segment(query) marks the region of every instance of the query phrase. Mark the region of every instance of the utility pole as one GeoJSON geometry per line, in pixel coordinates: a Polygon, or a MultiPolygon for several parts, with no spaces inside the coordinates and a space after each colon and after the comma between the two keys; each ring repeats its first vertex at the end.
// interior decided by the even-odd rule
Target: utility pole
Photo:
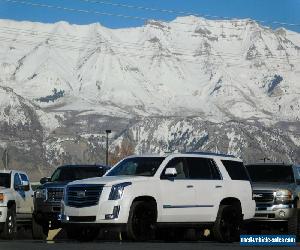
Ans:
{"type": "Polygon", "coordinates": [[[9,156],[8,155],[8,148],[6,148],[3,153],[2,160],[4,167],[4,169],[8,169],[9,156]]]}
{"type": "Polygon", "coordinates": [[[108,166],[108,136],[111,132],[111,130],[105,130],[106,134],[106,166],[108,166]]]}
{"type": "Polygon", "coordinates": [[[8,169],[8,150],[4,151],[6,152],[5,158],[6,164],[5,163],[5,168],[8,169]]]}

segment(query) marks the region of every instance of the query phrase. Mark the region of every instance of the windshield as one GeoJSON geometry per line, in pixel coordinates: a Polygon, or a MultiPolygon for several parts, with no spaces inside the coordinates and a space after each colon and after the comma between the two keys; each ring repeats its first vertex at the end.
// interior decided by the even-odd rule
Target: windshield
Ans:
{"type": "Polygon", "coordinates": [[[0,187],[10,188],[10,178],[11,180],[10,175],[9,173],[0,173],[0,187]]]}
{"type": "Polygon", "coordinates": [[[126,159],[121,162],[112,169],[107,175],[108,176],[122,176],[126,175],[135,176],[153,176],[162,162],[165,158],[163,157],[135,157],[137,158],[132,158],[126,159]]]}
{"type": "Polygon", "coordinates": [[[253,182],[275,182],[290,183],[294,182],[294,178],[293,171],[291,166],[281,165],[248,165],[247,167],[250,177],[253,182]]]}
{"type": "Polygon", "coordinates": [[[53,174],[50,181],[55,182],[60,181],[60,182],[77,180],[95,177],[101,177],[105,173],[105,169],[97,167],[87,167],[83,166],[79,167],[75,167],[71,166],[73,167],[61,167],[56,170],[53,174]]]}

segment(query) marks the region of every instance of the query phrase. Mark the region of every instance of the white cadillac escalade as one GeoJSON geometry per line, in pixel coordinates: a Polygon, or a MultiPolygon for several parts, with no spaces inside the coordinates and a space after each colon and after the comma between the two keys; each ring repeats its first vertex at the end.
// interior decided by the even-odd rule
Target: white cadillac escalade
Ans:
{"type": "Polygon", "coordinates": [[[157,232],[163,228],[170,232],[175,228],[187,229],[210,228],[216,240],[226,242],[232,242],[238,238],[241,224],[244,220],[251,219],[255,213],[255,202],[252,198],[252,190],[248,175],[242,161],[232,156],[212,153],[185,153],[183,154],[172,154],[165,157],[159,156],[132,156],[124,159],[118,163],[103,177],[92,178],[69,183],[65,189],[61,215],[63,224],[67,231],[68,236],[80,240],[90,240],[96,237],[100,229],[109,230],[114,227],[125,233],[129,239],[139,241],[150,240],[157,236],[157,232]]]}

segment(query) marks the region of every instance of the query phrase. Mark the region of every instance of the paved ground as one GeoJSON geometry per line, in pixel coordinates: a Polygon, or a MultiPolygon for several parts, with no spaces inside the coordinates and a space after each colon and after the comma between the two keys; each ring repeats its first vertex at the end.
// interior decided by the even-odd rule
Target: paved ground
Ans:
{"type": "MultiPolygon", "coordinates": [[[[235,250],[239,249],[248,250],[253,250],[253,247],[241,247],[238,243],[228,244],[212,242],[198,242],[194,243],[188,242],[178,242],[174,243],[154,242],[141,243],[123,242],[108,242],[98,241],[90,243],[83,243],[68,241],[48,241],[44,242],[40,241],[24,240],[19,240],[10,242],[6,241],[0,241],[0,249],[3,250],[45,250],[51,249],[60,250],[114,250],[146,250],[150,249],[159,250],[186,250],[200,250],[204,249],[217,250],[224,250],[222,249],[235,250]]],[[[294,248],[288,247],[272,247],[272,249],[280,249],[282,250],[287,249],[289,250],[294,248]]],[[[270,250],[270,247],[255,247],[255,249],[261,249],[270,250]]]]}
{"type": "MultiPolygon", "coordinates": [[[[146,250],[150,249],[159,250],[191,250],[203,250],[207,249],[212,250],[236,250],[240,249],[247,250],[253,250],[254,247],[241,247],[238,242],[230,244],[210,241],[186,242],[176,242],[172,243],[155,241],[156,242],[140,242],[136,243],[132,242],[110,241],[103,241],[99,240],[92,242],[84,243],[68,240],[65,233],[59,229],[57,230],[50,230],[47,241],[36,240],[32,240],[30,230],[22,231],[18,232],[18,239],[11,241],[0,241],[0,250],[48,250],[93,250],[146,250]]],[[[278,249],[282,250],[287,249],[293,249],[293,247],[255,247],[255,249],[270,250],[270,248],[278,249]]],[[[297,247],[300,249],[300,242],[297,247]]]]}

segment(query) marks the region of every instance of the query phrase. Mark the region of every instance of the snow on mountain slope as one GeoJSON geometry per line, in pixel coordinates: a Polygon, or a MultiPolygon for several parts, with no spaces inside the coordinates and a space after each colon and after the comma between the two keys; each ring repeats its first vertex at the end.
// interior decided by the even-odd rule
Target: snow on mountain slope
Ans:
{"type": "Polygon", "coordinates": [[[26,128],[30,131],[34,126],[37,129],[41,129],[41,131],[46,133],[56,128],[60,125],[56,118],[55,118],[53,114],[44,112],[38,107],[22,97],[16,94],[11,88],[5,87],[0,87],[0,123],[4,129],[6,127],[8,128],[13,127],[26,128]]]}
{"type": "Polygon", "coordinates": [[[200,115],[212,121],[224,121],[230,119],[256,119],[268,122],[284,120],[297,120],[300,116],[300,108],[299,99],[300,87],[297,83],[300,73],[300,34],[281,29],[275,31],[261,26],[250,20],[212,21],[192,16],[180,17],[169,23],[150,21],[143,27],[126,29],[108,29],[97,24],[81,26],[61,22],[54,24],[46,24],[0,20],[1,39],[0,59],[1,85],[10,86],[19,94],[32,100],[43,107],[47,107],[59,104],[62,109],[67,108],[77,110],[92,110],[109,114],[109,106],[119,107],[126,114],[151,115],[200,115]],[[44,102],[43,97],[50,97],[51,101],[44,102]],[[55,90],[62,95],[55,96],[55,90]]]}
{"type": "Polygon", "coordinates": [[[275,162],[300,162],[299,147],[300,133],[293,134],[286,129],[278,128],[269,128],[259,123],[240,121],[229,121],[225,123],[215,123],[201,120],[200,118],[147,118],[139,121],[129,128],[117,138],[111,146],[112,151],[117,146],[121,146],[122,140],[129,140],[134,147],[135,152],[139,154],[156,153],[163,154],[167,152],[183,152],[188,151],[192,152],[203,151],[228,153],[240,157],[246,162],[258,162],[266,157],[275,162]]]}
{"type": "Polygon", "coordinates": [[[191,16],[177,18],[170,22],[150,20],[142,27],[122,29],[108,29],[99,24],[75,25],[64,22],[49,24],[0,20],[0,155],[5,147],[12,148],[14,165],[27,169],[35,176],[45,172],[45,168],[65,163],[91,162],[103,162],[105,149],[105,129],[112,129],[111,150],[124,139],[129,138],[134,145],[136,153],[194,150],[204,150],[236,154],[249,162],[268,157],[277,161],[299,161],[300,125],[300,34],[283,29],[273,30],[259,25],[251,20],[212,20],[191,16]]]}

